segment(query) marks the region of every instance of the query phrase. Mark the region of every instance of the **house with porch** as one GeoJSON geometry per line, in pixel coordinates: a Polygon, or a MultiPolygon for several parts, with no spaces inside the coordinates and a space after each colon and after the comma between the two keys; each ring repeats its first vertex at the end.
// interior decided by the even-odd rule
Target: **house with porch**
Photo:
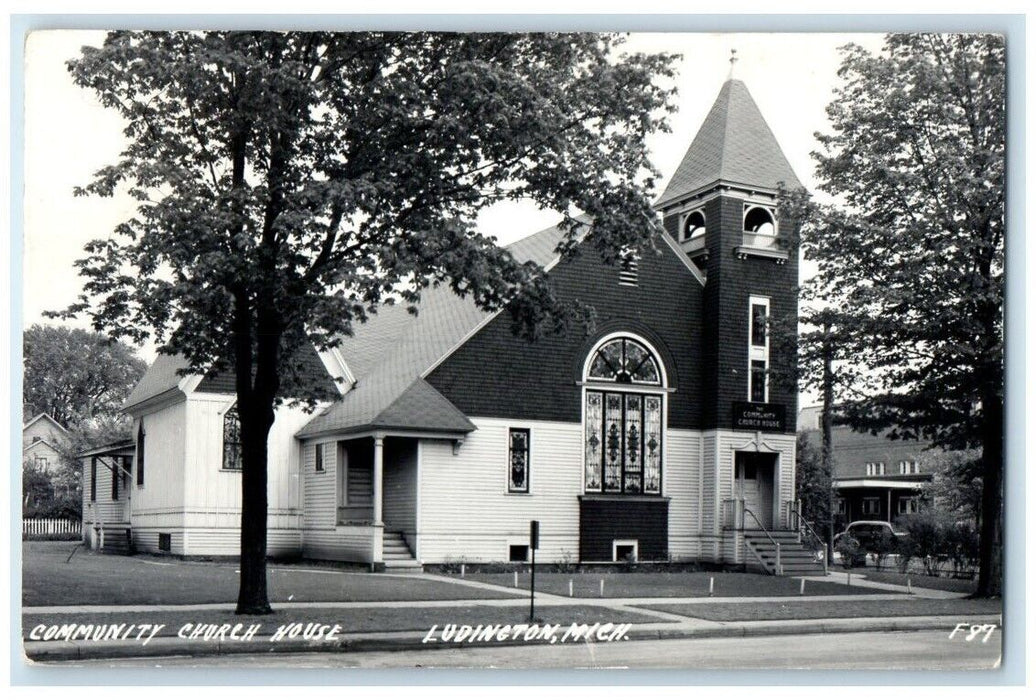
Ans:
{"type": "Polygon", "coordinates": [[[23,424],[23,461],[31,462],[34,467],[44,472],[52,472],[60,460],[59,441],[67,435],[67,429],[47,413],[39,413],[23,424]]]}
{"type": "MultiPolygon", "coordinates": [[[[561,299],[578,299],[596,309],[596,326],[530,342],[513,336],[506,313],[487,313],[442,287],[426,290],[414,315],[400,306],[386,306],[333,349],[308,355],[308,369],[336,395],[314,413],[287,406],[279,408],[269,439],[269,554],[403,567],[454,561],[525,561],[529,554],[529,520],[541,521],[539,561],[613,562],[628,559],[752,564],[774,571],[811,570],[811,555],[792,556],[802,533],[794,498],[796,389],[770,379],[796,362],[793,350],[770,344],[769,319],[797,316],[798,254],[781,234],[795,223],[777,216],[778,189],[802,187],[743,82],[728,79],[656,206],[665,233],[615,266],[605,265],[592,250],[562,261],[555,252],[563,234],[554,226],[508,246],[514,258],[542,265],[561,299]]],[[[182,359],[162,356],[156,360],[126,402],[136,436],[128,493],[130,534],[136,549],[185,555],[237,554],[240,510],[240,445],[233,382],[221,375],[181,376],[182,359]]]]}
{"type": "MultiPolygon", "coordinates": [[[[933,461],[923,459],[923,454],[933,448],[926,441],[910,440],[892,440],[886,435],[855,431],[847,425],[837,425],[832,427],[832,486],[836,494],[834,510],[836,531],[840,531],[850,522],[861,520],[878,520],[895,524],[901,517],[917,513],[924,503],[926,488],[933,479],[933,461]]],[[[820,444],[819,422],[820,406],[803,407],[799,417],[799,428],[808,433],[810,439],[820,444]]]]}

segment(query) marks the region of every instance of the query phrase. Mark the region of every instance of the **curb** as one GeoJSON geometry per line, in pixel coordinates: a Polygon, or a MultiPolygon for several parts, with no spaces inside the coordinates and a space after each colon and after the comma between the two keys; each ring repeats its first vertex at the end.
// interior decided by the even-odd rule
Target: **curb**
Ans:
{"type": "MultiPolygon", "coordinates": [[[[487,646],[497,647],[535,644],[550,645],[548,641],[526,642],[521,639],[473,643],[436,642],[429,644],[422,641],[427,630],[384,633],[357,633],[338,641],[285,640],[274,643],[267,640],[202,642],[174,637],[155,637],[146,646],[118,641],[83,642],[49,641],[23,641],[23,656],[31,662],[44,663],[82,660],[176,656],[222,656],[234,654],[395,651],[423,649],[456,649],[464,647],[487,646]]],[[[642,623],[633,627],[622,641],[669,640],[841,633],[926,631],[931,630],[953,630],[961,616],[909,616],[911,617],[761,621],[688,625],[683,623],[642,623]]],[[[966,620],[968,624],[1002,624],[1000,615],[975,615],[966,620]]]]}

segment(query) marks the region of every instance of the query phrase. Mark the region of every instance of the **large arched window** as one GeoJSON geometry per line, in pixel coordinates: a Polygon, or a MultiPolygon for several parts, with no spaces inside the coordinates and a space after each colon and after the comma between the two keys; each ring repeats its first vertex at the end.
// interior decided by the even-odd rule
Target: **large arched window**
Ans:
{"type": "Polygon", "coordinates": [[[664,395],[661,391],[664,379],[656,354],[641,341],[627,336],[609,338],[592,351],[584,372],[585,394],[584,433],[584,484],[586,492],[620,494],[661,494],[664,395]]]}

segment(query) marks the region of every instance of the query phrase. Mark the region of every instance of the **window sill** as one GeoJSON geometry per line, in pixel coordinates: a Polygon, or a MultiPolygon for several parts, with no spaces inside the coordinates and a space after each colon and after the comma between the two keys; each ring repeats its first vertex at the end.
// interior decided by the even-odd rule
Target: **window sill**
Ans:
{"type": "Polygon", "coordinates": [[[535,495],[530,492],[526,491],[505,491],[504,494],[506,496],[518,496],[529,497],[535,495]]]}
{"type": "Polygon", "coordinates": [[[579,500],[600,501],[614,500],[629,501],[633,500],[646,501],[669,501],[670,497],[662,495],[648,494],[592,493],[585,493],[578,496],[579,500]]]}
{"type": "Polygon", "coordinates": [[[743,260],[752,257],[773,260],[776,264],[781,265],[785,264],[790,258],[789,252],[775,248],[754,246],[750,245],[742,245],[734,247],[734,252],[737,258],[743,260]]]}

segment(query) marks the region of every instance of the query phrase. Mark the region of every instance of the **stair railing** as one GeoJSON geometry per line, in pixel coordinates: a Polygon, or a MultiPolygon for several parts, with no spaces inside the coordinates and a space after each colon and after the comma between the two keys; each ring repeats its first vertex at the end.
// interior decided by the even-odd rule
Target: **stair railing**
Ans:
{"type": "MultiPolygon", "coordinates": [[[[757,525],[758,529],[762,531],[774,546],[776,555],[776,562],[774,575],[783,575],[783,569],[781,559],[781,545],[772,537],[770,533],[761,523],[754,513],[748,507],[742,507],[743,514],[750,515],[757,525]]],[[[761,559],[756,552],[757,558],[761,559]]]]}
{"type": "Polygon", "coordinates": [[[809,523],[802,515],[798,507],[793,507],[790,513],[795,523],[795,530],[799,533],[800,539],[805,536],[810,540],[809,545],[814,551],[821,551],[824,571],[826,576],[828,573],[828,557],[826,541],[820,537],[809,523]]]}

